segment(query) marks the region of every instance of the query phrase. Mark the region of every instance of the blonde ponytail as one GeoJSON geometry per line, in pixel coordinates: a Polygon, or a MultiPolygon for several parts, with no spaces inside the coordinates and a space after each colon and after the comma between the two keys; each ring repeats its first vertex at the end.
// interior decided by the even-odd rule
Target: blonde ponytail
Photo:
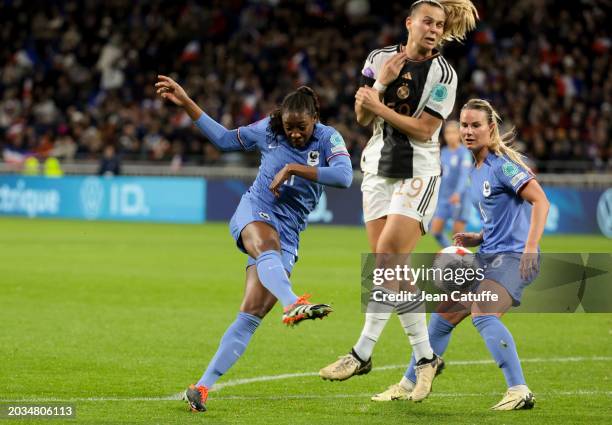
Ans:
{"type": "Polygon", "coordinates": [[[505,156],[522,167],[531,172],[529,167],[524,160],[522,155],[512,147],[516,133],[514,127],[508,132],[501,134],[499,129],[502,122],[501,118],[497,112],[488,101],[481,99],[470,99],[461,109],[478,110],[485,112],[488,124],[494,123],[490,136],[490,142],[488,149],[498,156],[505,156]]]}
{"type": "Polygon", "coordinates": [[[468,33],[476,28],[476,22],[479,18],[477,10],[470,0],[419,0],[411,5],[410,14],[412,14],[420,4],[429,4],[443,9],[446,16],[444,31],[441,38],[441,44],[447,41],[463,41],[468,33]]]}
{"type": "Polygon", "coordinates": [[[476,28],[476,22],[479,18],[477,10],[470,0],[440,0],[446,15],[446,19],[444,31],[442,36],[442,40],[447,41],[451,41],[455,40],[460,42],[464,40],[468,32],[469,32],[476,28]]]}

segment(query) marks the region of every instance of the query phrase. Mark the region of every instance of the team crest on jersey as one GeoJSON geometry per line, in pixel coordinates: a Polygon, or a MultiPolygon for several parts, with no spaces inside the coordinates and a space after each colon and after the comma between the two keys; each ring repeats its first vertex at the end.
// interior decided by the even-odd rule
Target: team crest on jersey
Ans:
{"type": "Polygon", "coordinates": [[[448,91],[445,85],[439,83],[433,88],[432,93],[432,99],[437,102],[440,102],[447,98],[448,94],[448,91]]]}
{"type": "Polygon", "coordinates": [[[485,180],[483,184],[483,188],[482,192],[484,197],[489,197],[491,193],[491,187],[489,181],[485,180]]]}
{"type": "Polygon", "coordinates": [[[319,164],[319,152],[317,151],[309,151],[308,153],[307,164],[310,166],[315,166],[319,164]]]}
{"type": "Polygon", "coordinates": [[[397,90],[397,92],[396,93],[398,98],[403,100],[404,99],[408,98],[410,93],[409,87],[406,85],[401,85],[397,90]]]}
{"type": "Polygon", "coordinates": [[[507,161],[502,166],[503,173],[508,177],[512,177],[518,173],[519,173],[519,169],[518,169],[517,165],[511,162],[507,161]]]}

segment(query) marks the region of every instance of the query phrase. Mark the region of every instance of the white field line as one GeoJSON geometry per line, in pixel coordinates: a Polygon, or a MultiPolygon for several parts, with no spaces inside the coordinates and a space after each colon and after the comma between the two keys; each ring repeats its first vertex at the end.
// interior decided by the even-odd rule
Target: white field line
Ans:
{"type": "MultiPolygon", "coordinates": [[[[85,401],[167,401],[180,400],[184,397],[182,392],[168,396],[150,397],[98,397],[42,398],[0,399],[0,402],[46,402],[67,403],[85,401]]],[[[215,396],[214,400],[271,400],[302,399],[369,398],[373,394],[328,394],[326,395],[295,395],[273,396],[215,396]]],[[[318,376],[318,372],[304,372],[299,373],[272,375],[231,380],[214,386],[214,390],[253,383],[296,378],[318,376]]],[[[578,362],[605,362],[612,361],[612,357],[597,356],[595,357],[567,357],[545,358],[530,358],[522,359],[521,363],[555,363],[578,362]]],[[[537,394],[541,396],[578,396],[601,395],[612,396],[612,391],[574,390],[576,391],[553,391],[537,394]]],[[[493,364],[493,360],[479,360],[447,361],[448,366],[463,366],[493,364]]],[[[441,393],[436,392],[435,397],[477,397],[485,395],[500,395],[496,393],[441,393]]],[[[378,371],[396,369],[404,369],[407,365],[390,365],[373,368],[372,371],[378,371]]]]}
{"type": "MultiPolygon", "coordinates": [[[[213,391],[224,388],[248,384],[252,383],[303,377],[318,376],[318,372],[304,372],[300,373],[284,374],[229,380],[223,383],[217,384],[213,387],[213,391]]],[[[521,363],[559,363],[570,362],[593,361],[597,362],[604,361],[612,361],[612,357],[560,357],[558,358],[533,358],[521,359],[521,363]]],[[[472,360],[444,361],[448,366],[465,366],[489,364],[494,364],[493,359],[485,359],[483,360],[472,360]]],[[[395,369],[405,369],[407,364],[391,365],[372,368],[372,371],[379,371],[395,369]]]]}
{"type": "MultiPolygon", "coordinates": [[[[18,403],[22,402],[33,403],[68,403],[94,401],[108,402],[159,401],[175,401],[183,399],[183,393],[179,393],[171,396],[153,397],[90,397],[60,398],[33,398],[14,400],[0,400],[0,403],[18,403]]],[[[299,399],[303,400],[322,399],[341,399],[362,398],[368,400],[374,393],[356,393],[354,394],[342,394],[314,395],[310,394],[298,395],[270,396],[228,396],[214,397],[214,400],[240,400],[244,401],[253,400],[266,400],[270,401],[299,399]]],[[[612,397],[612,391],[586,390],[576,390],[572,391],[559,391],[537,392],[537,397],[574,396],[586,396],[601,395],[612,397]]],[[[433,393],[435,397],[453,398],[468,397],[499,396],[501,392],[479,393],[450,393],[437,392],[433,393]]]]}

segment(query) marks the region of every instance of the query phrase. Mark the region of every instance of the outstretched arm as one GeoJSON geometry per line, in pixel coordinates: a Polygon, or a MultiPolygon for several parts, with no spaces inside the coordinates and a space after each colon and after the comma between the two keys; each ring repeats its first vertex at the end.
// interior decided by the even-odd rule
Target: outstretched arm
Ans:
{"type": "Polygon", "coordinates": [[[243,147],[238,138],[237,130],[230,131],[209,116],[190,98],[182,87],[171,78],[163,75],[158,75],[158,81],[155,85],[157,93],[162,99],[170,101],[176,105],[183,108],[195,124],[210,142],[222,151],[230,151],[243,150],[243,147]]]}

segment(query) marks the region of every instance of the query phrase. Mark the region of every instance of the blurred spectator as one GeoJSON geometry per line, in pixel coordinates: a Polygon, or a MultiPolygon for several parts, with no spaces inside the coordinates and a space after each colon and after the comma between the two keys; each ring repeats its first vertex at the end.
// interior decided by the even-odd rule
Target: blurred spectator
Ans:
{"type": "MultiPolygon", "coordinates": [[[[231,129],[265,117],[285,93],[304,83],[313,87],[321,96],[322,120],[342,129],[355,167],[371,131],[356,125],[353,110],[354,94],[363,62],[370,50],[406,40],[403,22],[407,12],[407,2],[376,2],[367,0],[233,1],[194,2],[189,0],[144,2],[83,0],[52,1],[35,0],[24,2],[0,2],[0,147],[6,160],[18,161],[33,153],[42,159],[50,155],[66,160],[97,160],[104,145],[114,144],[124,160],[172,163],[174,170],[190,164],[220,164],[240,162],[256,166],[258,157],[251,154],[220,155],[191,124],[187,116],[156,98],[153,85],[158,72],[178,78],[187,90],[216,119],[231,129]]],[[[526,154],[539,163],[539,171],[547,171],[545,160],[573,161],[567,170],[611,169],[612,81],[609,77],[611,44],[605,1],[595,0],[564,2],[541,0],[518,0],[513,2],[475,1],[483,19],[464,45],[449,43],[444,53],[460,75],[455,115],[469,97],[489,98],[509,123],[515,124],[526,154]]]]}
{"type": "Polygon", "coordinates": [[[23,163],[23,168],[22,173],[27,176],[34,176],[39,175],[40,171],[40,163],[36,157],[31,156],[31,157],[26,158],[24,162],[23,163]]]}
{"type": "Polygon", "coordinates": [[[109,144],[104,147],[103,153],[98,172],[98,175],[103,176],[116,176],[121,174],[121,163],[119,155],[116,153],[115,146],[109,144]]]}
{"type": "Polygon", "coordinates": [[[64,174],[60,163],[58,159],[54,157],[48,157],[45,161],[43,165],[44,171],[44,175],[47,177],[60,177],[64,174]]]}

